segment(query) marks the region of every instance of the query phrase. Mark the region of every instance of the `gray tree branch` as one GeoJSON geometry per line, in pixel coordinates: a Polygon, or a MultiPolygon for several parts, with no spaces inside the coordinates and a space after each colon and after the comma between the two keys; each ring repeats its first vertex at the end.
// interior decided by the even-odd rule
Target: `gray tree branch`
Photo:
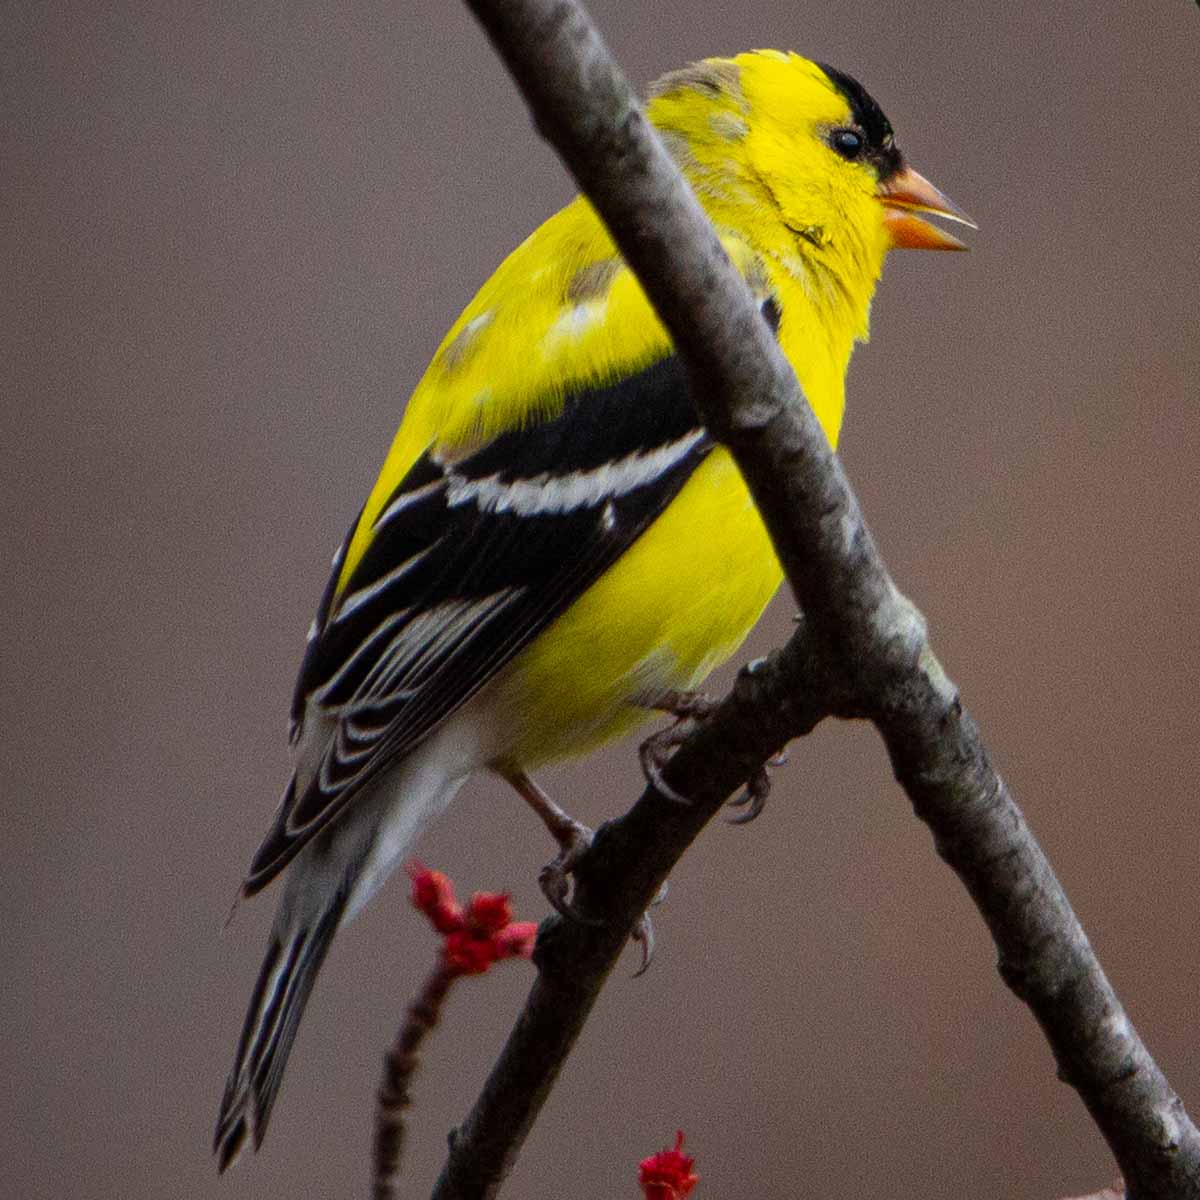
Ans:
{"type": "Polygon", "coordinates": [[[791,642],[754,670],[743,670],[732,695],[667,764],[666,782],[695,801],[683,809],[647,791],[626,816],[603,827],[578,874],[579,904],[605,921],[596,927],[547,920],[535,956],[540,974],[478,1101],[455,1136],[434,1200],[494,1195],[551,1087],[632,927],[688,845],[726,799],[770,755],[828,715],[869,718],[885,740],[896,775],[943,857],[961,879],[993,934],[1003,980],[1031,1008],[1053,1049],[1061,1078],[1075,1087],[1114,1153],[1133,1200],[1200,1198],[1200,1136],[1125,1014],[1044,855],[990,759],[973,722],[928,645],[924,619],[895,589],[848,483],[785,360],[694,198],[655,136],[619,69],[576,0],[466,0],[524,93],[541,133],[561,155],[638,276],[690,370],[697,405],[709,430],[730,448],[759,506],[804,618],[791,642]]]}

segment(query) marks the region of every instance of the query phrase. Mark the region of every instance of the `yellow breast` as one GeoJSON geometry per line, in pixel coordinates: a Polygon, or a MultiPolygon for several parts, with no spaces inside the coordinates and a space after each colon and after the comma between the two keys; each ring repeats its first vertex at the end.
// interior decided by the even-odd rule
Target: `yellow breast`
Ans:
{"type": "Polygon", "coordinates": [[[583,752],[644,722],[651,714],[635,700],[649,691],[696,688],[713,668],[735,652],[778,587],[783,576],[762,523],[729,453],[718,447],[697,470],[671,506],[597,583],[517,658],[495,686],[495,709],[512,741],[505,758],[526,767],[583,752]]]}

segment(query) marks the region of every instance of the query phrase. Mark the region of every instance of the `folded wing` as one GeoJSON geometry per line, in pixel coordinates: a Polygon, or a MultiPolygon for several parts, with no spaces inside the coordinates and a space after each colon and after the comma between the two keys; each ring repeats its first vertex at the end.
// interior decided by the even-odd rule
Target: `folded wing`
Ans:
{"type": "Polygon", "coordinates": [[[414,464],[374,519],[369,546],[342,587],[337,590],[338,560],[309,643],[292,706],[296,736],[323,739],[315,768],[294,777],[245,883],[246,895],[261,889],[362,790],[463,704],[574,601],[662,513],[713,445],[695,417],[680,360],[669,355],[606,386],[578,389],[551,419],[502,434],[483,447],[453,461],[428,451],[414,464]]]}

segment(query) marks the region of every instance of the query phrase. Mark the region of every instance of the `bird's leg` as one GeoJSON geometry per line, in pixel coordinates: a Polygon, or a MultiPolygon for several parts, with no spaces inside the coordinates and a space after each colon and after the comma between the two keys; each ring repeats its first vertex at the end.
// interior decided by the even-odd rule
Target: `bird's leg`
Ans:
{"type": "Polygon", "coordinates": [[[664,798],[682,805],[689,805],[690,801],[673,790],[662,778],[662,771],[673,752],[716,707],[716,702],[702,693],[666,689],[662,691],[644,694],[636,698],[635,703],[642,707],[664,712],[676,718],[671,726],[652,735],[639,745],[639,758],[647,782],[664,798]]]}
{"type": "Polygon", "coordinates": [[[552,907],[565,918],[576,921],[584,920],[581,915],[567,900],[570,888],[569,876],[590,845],[593,837],[591,829],[568,814],[526,773],[518,769],[507,769],[499,772],[537,814],[559,846],[559,853],[540,870],[538,879],[542,890],[552,907]]]}
{"type": "MultiPolygon", "coordinates": [[[[525,772],[515,769],[506,769],[500,773],[538,815],[561,848],[559,854],[539,871],[539,883],[548,901],[557,912],[568,920],[592,923],[567,901],[569,889],[568,878],[576,865],[590,846],[593,838],[591,829],[568,814],[525,772]]],[[[655,938],[650,913],[645,912],[635,926],[630,937],[641,946],[641,963],[635,977],[647,971],[653,957],[655,938]]],[[[665,898],[668,886],[664,884],[650,905],[656,906],[665,898]]]]}

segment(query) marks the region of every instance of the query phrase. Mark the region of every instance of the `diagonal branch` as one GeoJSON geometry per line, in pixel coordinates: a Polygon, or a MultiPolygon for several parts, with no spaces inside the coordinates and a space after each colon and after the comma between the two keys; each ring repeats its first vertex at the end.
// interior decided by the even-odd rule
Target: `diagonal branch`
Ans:
{"type": "Polygon", "coordinates": [[[546,1098],[635,922],[652,902],[672,867],[729,796],[790,738],[809,731],[826,713],[816,688],[809,694],[792,688],[795,678],[818,678],[805,635],[799,634],[754,670],[743,669],[732,692],[699,731],[671,759],[663,772],[671,788],[692,799],[687,807],[661,798],[650,788],[624,817],[601,826],[575,877],[577,906],[602,918],[598,925],[568,922],[554,915],[543,922],[533,958],[539,972],[524,1008],[473,1110],[452,1138],[450,1155],[434,1193],[435,1200],[493,1196],[546,1098]]]}
{"type": "Polygon", "coordinates": [[[727,796],[788,739],[808,732],[825,714],[872,719],[888,747],[895,772],[942,854],[969,891],[997,942],[1001,975],[1038,1019],[1057,1057],[1060,1076],[1077,1089],[1120,1164],[1131,1200],[1200,1197],[1200,1135],[1132,1027],[1035,839],[991,762],[974,723],[928,645],[923,618],[894,587],[842,471],[793,376],[699,206],[649,127],[626,81],[576,0],[466,0],[520,85],[542,133],[562,156],[634,268],[692,374],[694,396],[708,429],[731,449],[758,505],[806,620],[790,643],[754,672],[743,671],[733,693],[667,765],[666,782],[695,801],[685,810],[646,793],[626,816],[602,828],[579,873],[580,903],[607,920],[601,928],[547,921],[535,955],[540,975],[481,1096],[456,1135],[435,1199],[492,1196],[532,1124],[634,923],[680,856],[727,796]]]}

